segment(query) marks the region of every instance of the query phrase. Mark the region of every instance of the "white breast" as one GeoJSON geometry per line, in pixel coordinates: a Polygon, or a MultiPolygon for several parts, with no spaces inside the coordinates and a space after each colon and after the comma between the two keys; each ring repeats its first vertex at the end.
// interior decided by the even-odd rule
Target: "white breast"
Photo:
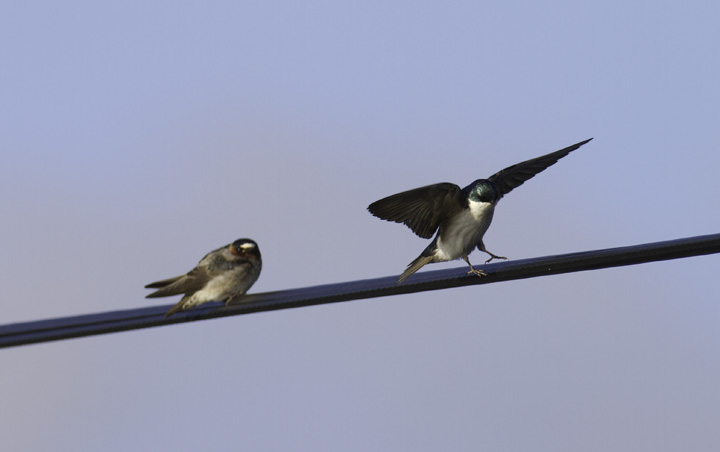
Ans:
{"type": "Polygon", "coordinates": [[[484,235],[491,223],[495,205],[491,203],[470,201],[469,209],[465,210],[462,215],[458,215],[452,223],[446,224],[442,232],[438,237],[437,242],[437,249],[435,255],[436,262],[453,260],[469,254],[477,245],[482,239],[484,235]]]}

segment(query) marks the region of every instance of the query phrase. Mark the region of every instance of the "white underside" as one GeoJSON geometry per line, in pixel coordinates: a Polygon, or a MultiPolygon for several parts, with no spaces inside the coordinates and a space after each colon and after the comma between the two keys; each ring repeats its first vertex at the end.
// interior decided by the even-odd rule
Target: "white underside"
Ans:
{"type": "Polygon", "coordinates": [[[469,254],[477,245],[482,239],[484,235],[491,223],[494,211],[494,204],[490,203],[470,201],[470,208],[466,210],[451,223],[446,225],[441,234],[437,239],[437,246],[434,257],[435,262],[440,262],[458,259],[469,254]]]}
{"type": "Polygon", "coordinates": [[[245,293],[255,280],[247,277],[247,267],[241,267],[225,272],[225,273],[212,279],[205,287],[196,292],[185,302],[184,307],[186,309],[211,301],[225,301],[230,297],[245,293]],[[231,285],[239,280],[243,280],[241,284],[231,285]]]}

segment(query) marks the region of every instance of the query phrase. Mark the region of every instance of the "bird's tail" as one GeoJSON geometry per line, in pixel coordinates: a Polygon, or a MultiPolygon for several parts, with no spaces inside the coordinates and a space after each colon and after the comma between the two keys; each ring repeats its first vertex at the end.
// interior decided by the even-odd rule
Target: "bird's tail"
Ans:
{"type": "Polygon", "coordinates": [[[167,312],[164,317],[167,318],[175,313],[179,312],[179,311],[183,310],[185,303],[189,297],[185,296],[169,310],[167,312]]]}
{"type": "Polygon", "coordinates": [[[423,253],[417,258],[409,264],[406,270],[402,273],[397,282],[398,285],[402,283],[410,276],[416,272],[421,268],[427,264],[433,261],[433,255],[426,255],[423,253]]]}
{"type": "Polygon", "coordinates": [[[185,309],[189,309],[194,306],[197,306],[197,304],[191,304],[187,306],[184,305],[192,298],[192,294],[185,294],[169,311],[164,314],[166,319],[177,312],[184,311],[185,309]]]}

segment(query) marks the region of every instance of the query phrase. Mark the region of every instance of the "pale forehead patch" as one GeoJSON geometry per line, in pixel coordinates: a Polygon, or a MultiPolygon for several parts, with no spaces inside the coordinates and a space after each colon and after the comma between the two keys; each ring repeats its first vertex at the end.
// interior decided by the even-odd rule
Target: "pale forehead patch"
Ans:
{"type": "Polygon", "coordinates": [[[244,244],[240,245],[240,248],[244,249],[255,248],[255,244],[251,243],[242,243],[244,244]]]}

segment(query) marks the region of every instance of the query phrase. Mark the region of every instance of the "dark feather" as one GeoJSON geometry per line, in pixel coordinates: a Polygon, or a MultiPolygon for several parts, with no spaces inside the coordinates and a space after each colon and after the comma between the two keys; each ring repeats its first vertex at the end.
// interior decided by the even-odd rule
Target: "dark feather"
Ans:
{"type": "Polygon", "coordinates": [[[146,296],[146,298],[153,298],[171,296],[180,294],[193,293],[203,288],[211,278],[206,267],[197,267],[185,275],[158,282],[152,285],[170,281],[170,283],[163,286],[158,290],[146,296]]]}
{"type": "Polygon", "coordinates": [[[573,145],[546,155],[519,163],[506,168],[490,177],[489,180],[495,184],[498,190],[499,198],[503,196],[555,163],[560,159],[592,140],[592,138],[573,145]]]}
{"type": "Polygon", "coordinates": [[[417,235],[424,238],[431,238],[434,234],[443,220],[452,215],[466,206],[467,201],[461,190],[457,185],[449,183],[440,183],[407,191],[386,197],[371,204],[368,209],[372,214],[382,219],[405,224],[417,235]]]}
{"type": "Polygon", "coordinates": [[[421,268],[427,264],[432,262],[434,256],[429,256],[422,254],[417,258],[410,263],[406,269],[401,275],[396,283],[398,285],[402,283],[410,276],[416,272],[421,268]]]}
{"type": "Polygon", "coordinates": [[[145,288],[159,288],[164,287],[176,281],[185,276],[186,275],[181,275],[183,276],[179,276],[159,281],[151,283],[145,286],[145,288]]]}
{"type": "Polygon", "coordinates": [[[183,310],[186,300],[192,296],[190,295],[186,295],[177,303],[165,314],[165,318],[167,318],[173,314],[182,310],[183,310]]]}

